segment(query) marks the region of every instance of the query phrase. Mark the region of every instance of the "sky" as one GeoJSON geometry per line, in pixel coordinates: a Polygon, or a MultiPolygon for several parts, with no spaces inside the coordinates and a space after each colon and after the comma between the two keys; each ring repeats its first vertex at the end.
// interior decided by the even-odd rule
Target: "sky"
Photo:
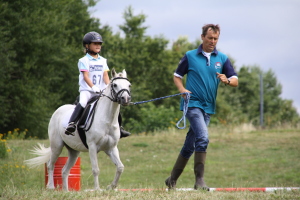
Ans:
{"type": "Polygon", "coordinates": [[[90,10],[92,16],[100,19],[101,25],[109,25],[115,33],[122,31],[117,27],[124,24],[123,14],[126,8],[132,6],[134,15],[143,14],[147,16],[145,23],[143,25],[148,27],[145,35],[152,36],[163,36],[172,43],[182,36],[188,37],[189,41],[193,42],[200,38],[202,30],[202,26],[209,23],[219,24],[221,28],[221,34],[217,46],[219,50],[233,58],[237,67],[258,65],[265,72],[272,69],[278,81],[282,86],[282,90],[281,99],[293,100],[293,105],[300,115],[300,92],[298,86],[300,83],[296,69],[299,68],[300,60],[300,55],[297,49],[300,45],[300,0],[209,0],[205,1],[201,0],[153,0],[149,1],[135,0],[100,0],[95,7],[90,10]]]}

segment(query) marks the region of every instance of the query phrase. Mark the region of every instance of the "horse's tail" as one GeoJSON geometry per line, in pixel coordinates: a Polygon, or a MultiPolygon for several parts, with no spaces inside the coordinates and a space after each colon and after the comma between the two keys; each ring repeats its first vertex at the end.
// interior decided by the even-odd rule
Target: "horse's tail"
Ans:
{"type": "Polygon", "coordinates": [[[34,168],[47,162],[50,160],[51,153],[51,149],[50,147],[46,148],[43,144],[38,143],[38,145],[33,148],[35,149],[31,150],[30,150],[32,154],[37,155],[39,156],[31,159],[29,159],[24,161],[25,164],[30,168],[34,168]]]}

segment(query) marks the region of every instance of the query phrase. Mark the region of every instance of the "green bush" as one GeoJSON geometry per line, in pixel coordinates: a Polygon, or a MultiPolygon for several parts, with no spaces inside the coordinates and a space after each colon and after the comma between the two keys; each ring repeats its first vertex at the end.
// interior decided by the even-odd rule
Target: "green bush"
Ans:
{"type": "Polygon", "coordinates": [[[26,128],[24,131],[20,131],[20,129],[18,128],[16,128],[12,131],[8,131],[8,133],[6,134],[4,134],[4,138],[8,140],[13,140],[18,139],[16,140],[21,140],[25,139],[26,134],[28,131],[26,128]]]}
{"type": "MultiPolygon", "coordinates": [[[[126,124],[126,129],[127,129],[134,133],[145,133],[147,134],[151,132],[158,131],[162,131],[171,128],[175,127],[178,120],[182,117],[182,113],[178,108],[170,107],[168,108],[163,105],[157,106],[155,106],[152,102],[144,105],[140,105],[139,113],[139,117],[137,118],[130,118],[126,124]]],[[[184,124],[180,124],[181,127],[184,124]]]]}
{"type": "MultiPolygon", "coordinates": [[[[8,152],[12,151],[11,150],[7,145],[7,140],[21,140],[25,139],[26,134],[28,131],[26,128],[24,131],[20,131],[20,129],[18,128],[16,128],[12,131],[8,131],[7,133],[1,134],[0,135],[0,158],[6,158],[8,156],[8,152]]],[[[35,139],[37,139],[36,137],[35,139]]]]}
{"type": "Polygon", "coordinates": [[[3,134],[0,134],[0,159],[5,158],[7,157],[8,153],[9,151],[10,153],[10,149],[7,147],[7,143],[5,139],[1,139],[3,138],[3,134]]]}

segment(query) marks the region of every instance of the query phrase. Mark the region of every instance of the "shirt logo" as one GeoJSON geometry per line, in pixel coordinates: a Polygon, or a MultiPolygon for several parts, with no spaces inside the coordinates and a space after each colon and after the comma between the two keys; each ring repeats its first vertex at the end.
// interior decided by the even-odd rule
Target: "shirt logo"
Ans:
{"type": "Polygon", "coordinates": [[[220,62],[216,62],[215,65],[215,69],[221,69],[221,63],[220,62]]]}
{"type": "Polygon", "coordinates": [[[90,70],[90,72],[97,71],[102,71],[103,69],[103,65],[91,65],[90,68],[89,72],[90,70]]]}

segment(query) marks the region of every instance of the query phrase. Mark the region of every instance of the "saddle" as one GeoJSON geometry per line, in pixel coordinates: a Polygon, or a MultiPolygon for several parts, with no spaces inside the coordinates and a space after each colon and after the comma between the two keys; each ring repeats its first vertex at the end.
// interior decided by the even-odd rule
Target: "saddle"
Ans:
{"type": "MultiPolygon", "coordinates": [[[[87,149],[88,149],[88,146],[86,140],[86,131],[88,131],[92,124],[94,119],[94,116],[95,108],[101,96],[99,95],[100,96],[95,96],[88,100],[87,104],[78,121],[77,128],[80,138],[87,149]]],[[[77,105],[79,102],[79,96],[78,96],[73,104],[77,105]]]]}

